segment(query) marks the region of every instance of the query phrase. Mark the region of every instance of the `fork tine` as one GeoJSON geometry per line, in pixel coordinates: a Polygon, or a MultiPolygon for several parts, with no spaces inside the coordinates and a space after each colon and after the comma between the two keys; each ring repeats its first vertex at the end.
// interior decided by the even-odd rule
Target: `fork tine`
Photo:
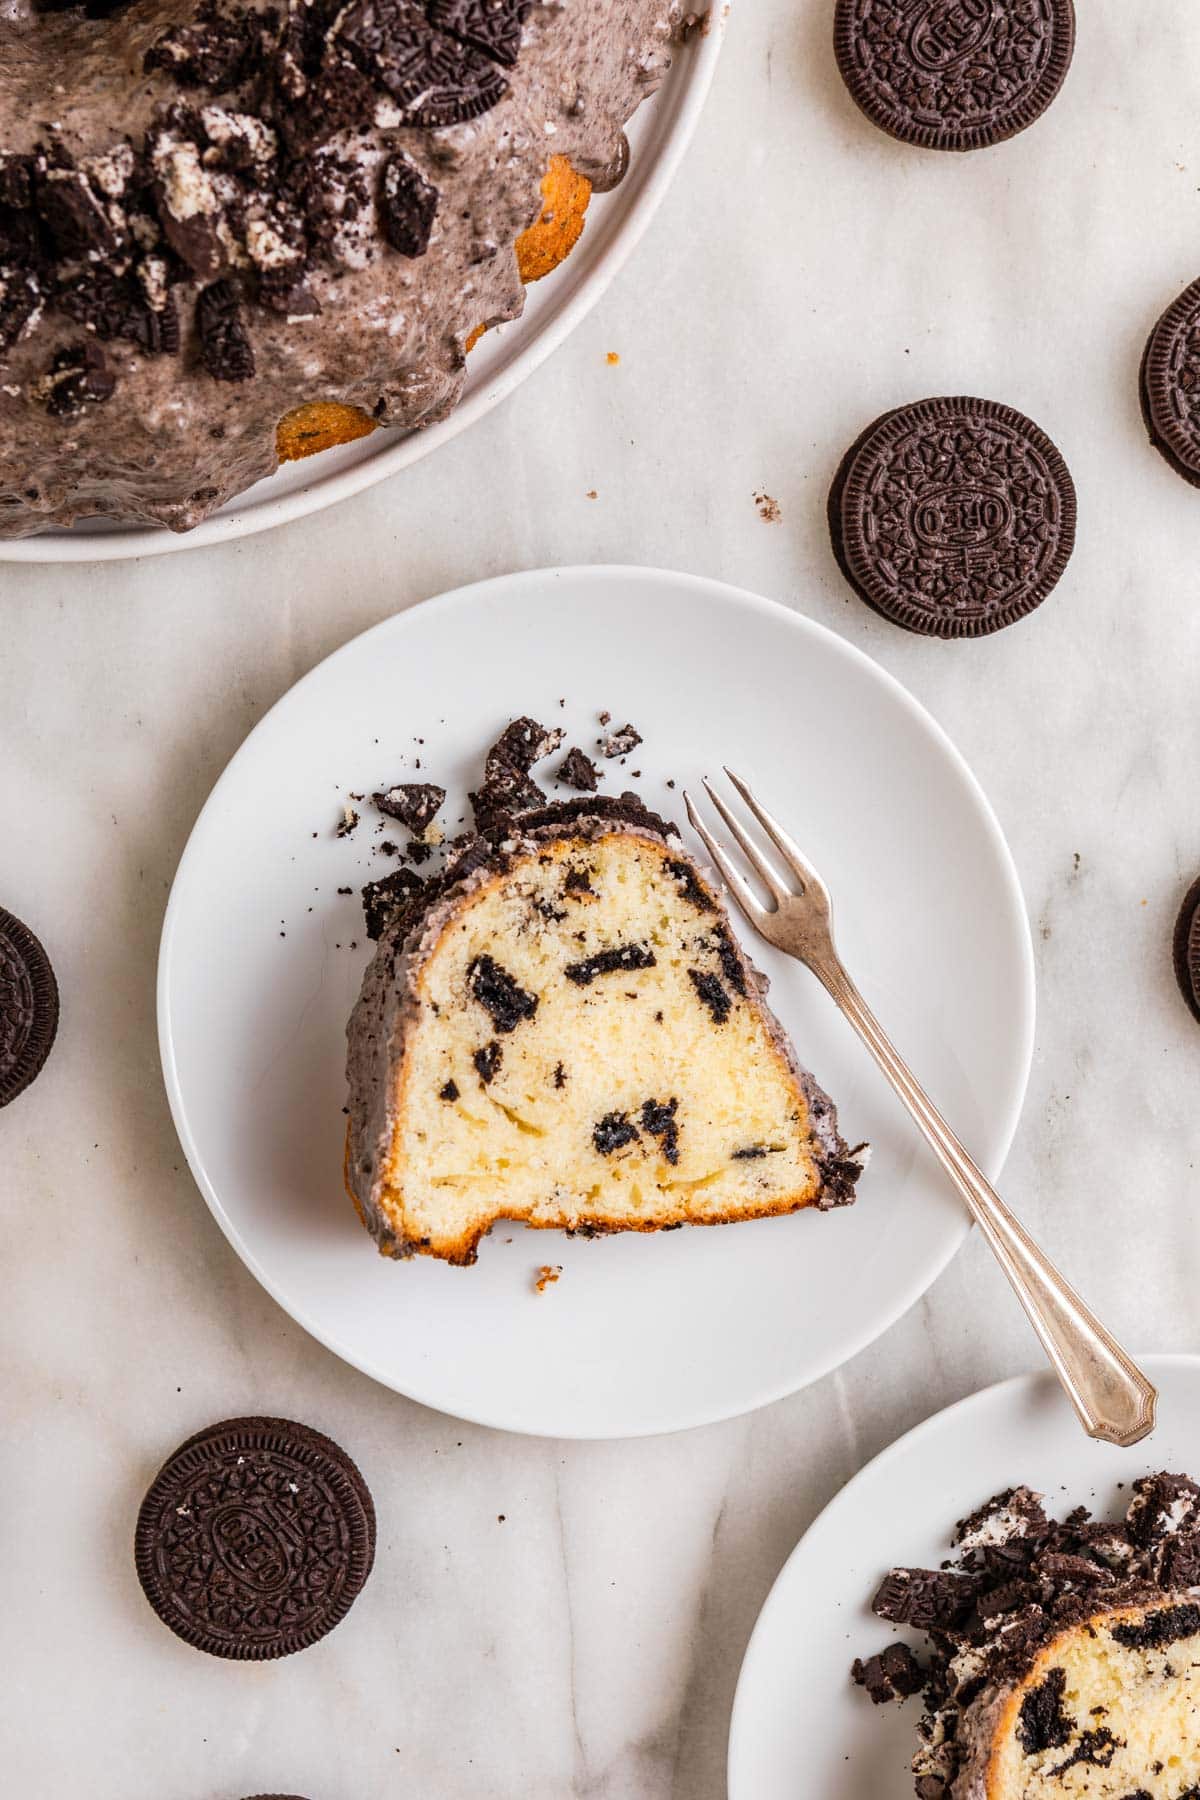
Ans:
{"type": "Polygon", "coordinates": [[[772,865],[740,824],[705,776],[701,781],[709,798],[755,872],[767,887],[778,905],[788,897],[789,891],[772,865]]]}
{"type": "Polygon", "coordinates": [[[716,841],[701,820],[686,789],[683,796],[689,820],[721,874],[730,892],[755,929],[760,929],[768,914],[722,848],[716,841]]]}
{"type": "Polygon", "coordinates": [[[726,766],[725,773],[744,802],[784,857],[789,866],[806,888],[811,888],[818,894],[825,891],[825,885],[816,871],[784,828],[756,798],[743,779],[726,766]]]}

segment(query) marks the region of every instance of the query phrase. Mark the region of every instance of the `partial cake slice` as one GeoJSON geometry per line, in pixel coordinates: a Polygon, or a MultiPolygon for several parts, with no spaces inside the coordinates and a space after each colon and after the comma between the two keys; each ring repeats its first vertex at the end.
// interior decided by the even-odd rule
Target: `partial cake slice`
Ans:
{"type": "Polygon", "coordinates": [[[995,1800],[1059,1800],[1079,1794],[1094,1800],[1200,1800],[1200,1606],[1182,1594],[1145,1605],[1100,1610],[1058,1633],[1044,1646],[1026,1675],[988,1698],[967,1732],[963,1768],[953,1793],[995,1800]]]}
{"type": "Polygon", "coordinates": [[[628,794],[618,801],[592,797],[495,817],[476,800],[484,832],[443,875],[418,887],[385,929],[349,1026],[347,1187],[383,1252],[472,1263],[481,1239],[501,1218],[584,1234],[722,1223],[850,1202],[860,1167],[840,1138],[830,1101],[798,1067],[781,1028],[762,1001],[765,982],[744,957],[714,889],[665,823],[628,794]]]}
{"type": "Polygon", "coordinates": [[[1124,1521],[1093,1521],[1082,1507],[1055,1522],[1028,1487],[1006,1490],[957,1527],[955,1558],[936,1569],[892,1569],[872,1602],[880,1617],[926,1632],[933,1653],[923,1666],[905,1643],[895,1642],[853,1668],[854,1679],[879,1702],[925,1690],[927,1707],[911,1769],[920,1800],[1200,1800],[1200,1488],[1186,1476],[1163,1472],[1137,1479],[1124,1521]]]}

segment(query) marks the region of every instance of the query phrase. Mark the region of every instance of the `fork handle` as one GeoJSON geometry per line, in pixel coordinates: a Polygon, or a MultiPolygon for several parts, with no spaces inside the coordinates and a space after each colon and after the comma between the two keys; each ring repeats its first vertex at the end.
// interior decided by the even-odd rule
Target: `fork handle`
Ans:
{"type": "Polygon", "coordinates": [[[899,1055],[837,957],[814,959],[809,965],[861,1037],[951,1178],[1004,1270],[1084,1428],[1091,1437],[1127,1448],[1142,1439],[1154,1428],[1157,1391],[1044,1254],[1005,1205],[899,1055]]]}

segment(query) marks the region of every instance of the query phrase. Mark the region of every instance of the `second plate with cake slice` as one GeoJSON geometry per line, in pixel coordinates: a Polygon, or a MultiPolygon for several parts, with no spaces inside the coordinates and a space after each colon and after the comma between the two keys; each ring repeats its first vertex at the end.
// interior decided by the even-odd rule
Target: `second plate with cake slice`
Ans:
{"type": "Polygon", "coordinates": [[[803,1793],[853,1800],[1133,1800],[1192,1800],[1200,1777],[1200,1615],[1195,1589],[1200,1562],[1200,1358],[1162,1355],[1142,1362],[1161,1395],[1155,1436],[1130,1452],[1085,1438],[1050,1374],[1016,1378],[970,1396],[917,1426],[864,1467],[815,1520],[778,1577],[750,1641],[737,1690],[729,1745],[729,1800],[792,1800],[803,1793]]]}
{"type": "Polygon", "coordinates": [[[728,1417],[794,1390],[851,1356],[922,1294],[965,1236],[965,1219],[875,1072],[810,976],[757,944],[749,952],[770,979],[770,1013],[691,839],[668,832],[684,787],[728,760],[747,773],[844,895],[840,933],[904,1049],[988,1170],[997,1173],[1018,1115],[1030,1056],[1033,1006],[1029,932],[1008,851],[978,786],[936,725],[896,683],[844,642],[781,607],[711,582],[635,569],[549,570],[481,584],[387,621],[321,664],[261,722],[217,785],[182,860],[165,925],[160,968],[160,1029],[167,1086],[187,1157],[216,1218],[248,1265],[300,1323],[370,1375],[443,1410],[509,1428],[568,1436],[634,1436],[728,1417]],[[506,824],[531,767],[483,772],[483,752],[510,720],[526,718],[562,740],[531,769],[554,809],[506,824]],[[346,1032],[372,952],[358,893],[367,883],[379,949],[352,1040],[350,1185],[381,1242],[416,1254],[397,1264],[375,1255],[343,1188],[346,1032]],[[874,1153],[854,1207],[818,1208],[854,1176],[831,1165],[865,1139],[874,1153]],[[764,675],[752,696],[725,681],[731,648],[764,675]],[[400,899],[415,910],[389,939],[388,906],[400,899]],[[747,1221],[687,1230],[744,1211],[747,1221]]]}

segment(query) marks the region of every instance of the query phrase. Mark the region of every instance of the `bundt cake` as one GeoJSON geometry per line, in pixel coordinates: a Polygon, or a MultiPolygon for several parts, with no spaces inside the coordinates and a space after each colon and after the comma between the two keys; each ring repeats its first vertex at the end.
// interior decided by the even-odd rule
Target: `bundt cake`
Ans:
{"type": "Polygon", "coordinates": [[[185,530],[285,460],[361,434],[378,424],[418,427],[446,416],[461,393],[467,349],[480,330],[520,314],[525,282],[549,271],[577,239],[590,193],[621,178],[627,155],[622,126],[663,77],[680,23],[679,0],[192,0],[93,0],[63,9],[55,0],[0,0],[0,538],[97,514],[185,530]]]}
{"type": "Polygon", "coordinates": [[[474,799],[477,827],[439,874],[422,882],[404,868],[368,893],[370,928],[382,933],[349,1025],[347,1188],[382,1251],[471,1264],[481,1238],[500,1218],[590,1235],[742,1220],[852,1201],[862,1159],[843,1144],[830,1101],[798,1067],[782,1030],[763,1002],[764,982],[739,947],[717,894],[666,823],[629,792],[616,799],[592,795],[546,804],[528,770],[559,738],[528,719],[515,721],[489,756],[485,783],[474,799]]]}
{"type": "Polygon", "coordinates": [[[927,1707],[912,1768],[919,1800],[1200,1800],[1200,1489],[1187,1477],[1163,1473],[1136,1480],[1126,1519],[1117,1525],[1094,1521],[1082,1507],[1059,1523],[1047,1518],[1038,1496],[1025,1487],[1001,1493],[958,1527],[956,1559],[937,1570],[893,1569],[873,1601],[880,1617],[927,1631],[934,1653],[926,1666],[900,1641],[854,1667],[854,1677],[878,1702],[925,1690],[927,1707]]]}

